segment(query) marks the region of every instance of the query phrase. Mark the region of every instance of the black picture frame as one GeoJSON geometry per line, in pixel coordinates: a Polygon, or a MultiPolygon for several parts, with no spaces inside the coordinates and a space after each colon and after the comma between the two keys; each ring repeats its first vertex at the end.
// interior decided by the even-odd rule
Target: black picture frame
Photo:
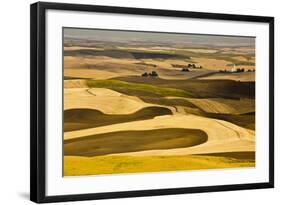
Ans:
{"type": "Polygon", "coordinates": [[[162,10],[138,8],[116,7],[75,4],[55,3],[39,2],[31,5],[30,10],[30,63],[31,67],[30,74],[30,111],[30,199],[35,202],[39,203],[68,201],[85,200],[91,200],[115,198],[149,196],[160,195],[183,194],[190,193],[224,191],[252,189],[269,188],[274,188],[274,17],[223,14],[166,10],[162,10]],[[261,183],[237,184],[214,186],[193,187],[150,190],[126,191],[122,192],[96,193],[67,195],[51,196],[46,196],[45,161],[46,163],[45,154],[46,149],[45,136],[46,131],[45,127],[46,98],[45,88],[46,90],[45,77],[45,41],[46,33],[45,29],[46,23],[46,13],[47,9],[60,10],[109,13],[134,14],[139,15],[162,16],[202,19],[228,20],[254,22],[261,22],[269,24],[269,99],[269,154],[269,181],[261,183]]]}

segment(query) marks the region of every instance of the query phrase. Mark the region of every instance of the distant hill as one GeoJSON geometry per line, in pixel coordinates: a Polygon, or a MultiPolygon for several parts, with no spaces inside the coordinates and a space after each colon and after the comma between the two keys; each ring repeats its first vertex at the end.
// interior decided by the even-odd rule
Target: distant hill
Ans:
{"type": "Polygon", "coordinates": [[[79,49],[75,50],[65,50],[64,52],[64,56],[103,56],[115,58],[127,58],[132,59],[130,58],[141,59],[151,59],[156,58],[167,59],[172,58],[185,59],[189,59],[189,57],[181,55],[158,52],[144,52],[117,50],[102,50],[102,51],[90,49],[79,49]]]}

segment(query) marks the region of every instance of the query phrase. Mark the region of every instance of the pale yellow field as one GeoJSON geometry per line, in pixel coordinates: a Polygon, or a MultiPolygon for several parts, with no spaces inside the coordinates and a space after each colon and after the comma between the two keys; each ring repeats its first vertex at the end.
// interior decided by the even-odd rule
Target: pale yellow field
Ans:
{"type": "Polygon", "coordinates": [[[242,47],[238,48],[222,48],[221,50],[225,52],[225,53],[232,54],[254,54],[255,52],[255,48],[245,47],[242,47]]]}
{"type": "Polygon", "coordinates": [[[217,98],[207,99],[200,99],[190,98],[187,100],[191,102],[194,104],[198,107],[206,112],[211,113],[231,114],[240,114],[254,112],[255,110],[255,101],[252,99],[244,99],[236,100],[217,98]]]}
{"type": "Polygon", "coordinates": [[[116,73],[107,71],[106,71],[95,69],[65,69],[64,71],[64,75],[68,77],[83,78],[103,79],[109,79],[111,78],[117,77],[121,76],[116,73]]]}
{"type": "Polygon", "coordinates": [[[107,57],[97,57],[89,58],[77,57],[73,57],[65,56],[64,59],[64,76],[70,77],[83,78],[103,79],[107,79],[116,77],[124,75],[138,75],[142,72],[140,72],[131,66],[140,61],[129,59],[119,59],[107,57]],[[122,69],[119,69],[121,65],[122,69]]]}
{"type": "MultiPolygon", "coordinates": [[[[105,66],[111,68],[111,66],[109,65],[116,64],[120,64],[124,66],[126,66],[135,63],[140,62],[139,60],[126,58],[114,58],[103,56],[89,57],[69,56],[65,56],[64,59],[64,67],[65,69],[72,68],[77,68],[75,69],[84,68],[88,68],[87,66],[105,66]]],[[[115,69],[116,71],[116,67],[111,69],[115,69]]]]}
{"type": "Polygon", "coordinates": [[[186,65],[189,63],[192,63],[192,61],[187,59],[186,60],[172,59],[167,59],[159,61],[160,60],[150,59],[146,59],[142,61],[149,64],[153,64],[160,68],[163,68],[173,70],[182,70],[179,68],[175,68],[171,65],[173,64],[186,65]]]}
{"type": "Polygon", "coordinates": [[[215,59],[203,58],[192,58],[192,60],[193,60],[202,66],[207,69],[213,70],[226,69],[230,69],[232,68],[226,65],[231,64],[233,64],[229,61],[215,59]]]}
{"type": "Polygon", "coordinates": [[[241,61],[246,61],[247,63],[248,60],[249,59],[243,56],[236,56],[231,58],[233,58],[233,59],[241,61]]]}
{"type": "Polygon", "coordinates": [[[70,77],[81,78],[106,79],[122,76],[136,75],[138,76],[145,72],[150,72],[155,69],[160,74],[161,78],[168,79],[185,79],[189,78],[189,77],[180,72],[181,68],[173,68],[171,64],[176,64],[185,65],[189,62],[185,60],[175,60],[177,59],[163,60],[147,59],[143,60],[129,59],[124,58],[120,59],[107,57],[94,57],[90,58],[74,57],[65,56],[64,59],[64,76],[70,77]],[[171,71],[169,74],[162,69],[167,69],[171,71]],[[152,64],[157,67],[153,67],[145,64],[152,64]]]}
{"type": "Polygon", "coordinates": [[[64,80],[64,89],[73,88],[88,88],[88,87],[85,80],[64,80]]]}
{"type": "MultiPolygon", "coordinates": [[[[231,70],[232,68],[232,66],[228,66],[234,63],[224,60],[213,59],[207,58],[192,58],[192,60],[196,62],[202,66],[206,69],[215,70],[231,70]]],[[[255,66],[253,65],[241,65],[243,66],[239,66],[239,67],[247,69],[255,69],[255,66]]]]}
{"type": "MultiPolygon", "coordinates": [[[[230,61],[207,58],[201,58],[195,57],[191,59],[185,58],[187,59],[145,59],[123,58],[117,58],[102,56],[87,57],[69,56],[64,56],[64,76],[68,77],[81,78],[104,79],[108,79],[117,77],[134,75],[139,76],[145,72],[150,72],[153,70],[157,71],[160,77],[164,79],[188,79],[198,75],[203,75],[209,71],[220,70],[231,70],[232,68],[230,61]],[[202,66],[204,69],[193,70],[187,73],[181,72],[181,68],[172,67],[173,64],[184,66],[190,63],[194,63],[198,66],[202,66]]],[[[231,79],[245,81],[253,81],[252,74],[238,75],[226,75],[224,78],[219,75],[210,76],[205,79],[231,79]]],[[[255,69],[255,65],[242,65],[243,69],[255,69]]],[[[241,56],[237,56],[232,58],[238,60],[247,62],[245,57],[241,56]]],[[[254,57],[248,61],[251,62],[255,62],[254,57]]],[[[200,49],[202,50],[206,50],[206,52],[211,52],[207,49],[200,49]]]]}
{"type": "Polygon", "coordinates": [[[136,97],[132,96],[125,95],[109,89],[103,88],[68,88],[64,90],[64,109],[82,108],[95,109],[99,110],[107,114],[128,114],[133,113],[145,107],[154,106],[154,104],[146,103],[136,97]]]}

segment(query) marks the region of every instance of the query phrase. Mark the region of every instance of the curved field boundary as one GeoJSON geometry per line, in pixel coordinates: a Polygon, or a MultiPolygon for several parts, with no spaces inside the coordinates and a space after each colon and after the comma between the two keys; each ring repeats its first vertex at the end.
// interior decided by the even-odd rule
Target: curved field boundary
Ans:
{"type": "Polygon", "coordinates": [[[255,73],[253,72],[245,72],[241,73],[214,73],[210,75],[206,76],[201,76],[197,79],[206,80],[232,80],[244,82],[255,82],[255,73]]]}
{"type": "Polygon", "coordinates": [[[250,152],[231,152],[219,153],[203,154],[200,155],[200,154],[197,156],[208,156],[225,157],[235,159],[251,161],[255,161],[255,152],[252,152],[248,151],[250,152]]]}
{"type": "Polygon", "coordinates": [[[224,103],[215,100],[209,99],[188,99],[188,101],[192,103],[198,107],[202,110],[209,113],[226,113],[224,114],[236,113],[236,110],[232,107],[224,103]]]}
{"type": "Polygon", "coordinates": [[[86,82],[88,86],[88,87],[95,88],[109,88],[107,89],[123,88],[136,90],[145,91],[157,94],[163,96],[168,96],[187,97],[192,97],[192,94],[188,92],[181,89],[165,87],[160,87],[153,85],[142,83],[134,83],[117,80],[87,80],[86,82]]]}
{"type": "Polygon", "coordinates": [[[204,99],[194,98],[173,97],[165,97],[166,99],[173,100],[183,100],[187,101],[194,106],[188,106],[186,107],[191,107],[198,108],[203,111],[207,113],[226,114],[246,114],[253,113],[254,115],[255,109],[255,101],[256,100],[252,99],[243,98],[235,100],[233,99],[213,98],[208,98],[204,99]]]}
{"type": "Polygon", "coordinates": [[[86,136],[100,134],[108,133],[108,131],[113,132],[133,130],[152,130],[168,128],[174,128],[197,129],[204,131],[208,136],[208,141],[202,144],[193,147],[164,150],[155,150],[124,153],[126,155],[144,155],[148,156],[157,155],[173,155],[196,154],[227,152],[250,151],[255,151],[255,132],[225,121],[191,115],[184,115],[179,114],[175,115],[169,115],[157,117],[149,120],[137,121],[106,126],[70,132],[66,132],[64,135],[65,140],[84,137],[86,136]]]}
{"type": "Polygon", "coordinates": [[[172,115],[172,111],[170,109],[162,107],[146,107],[134,113],[130,114],[116,115],[112,115],[106,114],[98,110],[92,109],[70,109],[64,111],[64,130],[65,132],[83,129],[114,124],[119,123],[134,121],[141,120],[145,120],[153,118],[157,116],[166,115],[172,115]]]}
{"type": "Polygon", "coordinates": [[[146,130],[124,131],[104,133],[105,134],[92,135],[81,138],[66,140],[64,142],[64,156],[95,156],[118,153],[135,152],[137,151],[170,149],[179,148],[189,147],[197,145],[206,142],[208,138],[205,132],[201,130],[192,129],[174,128],[164,128],[166,129],[146,130]]]}
{"type": "Polygon", "coordinates": [[[64,80],[64,88],[86,88],[88,87],[86,83],[86,80],[83,80],[74,79],[70,80],[64,80]]]}
{"type": "MultiPolygon", "coordinates": [[[[255,95],[255,82],[240,82],[232,80],[200,80],[196,79],[192,80],[193,79],[181,80],[170,80],[159,78],[154,79],[141,77],[137,76],[129,76],[125,77],[119,77],[114,79],[122,81],[124,82],[148,84],[153,86],[170,88],[179,89],[185,91],[193,98],[219,98],[232,99],[249,98],[254,99],[255,95]]],[[[177,96],[180,97],[187,97],[185,96],[177,96]]]]}
{"type": "Polygon", "coordinates": [[[116,91],[104,88],[69,88],[64,90],[64,110],[75,109],[94,109],[99,110],[107,114],[131,114],[145,107],[158,106],[152,104],[146,103],[137,97],[125,95],[116,91]]]}

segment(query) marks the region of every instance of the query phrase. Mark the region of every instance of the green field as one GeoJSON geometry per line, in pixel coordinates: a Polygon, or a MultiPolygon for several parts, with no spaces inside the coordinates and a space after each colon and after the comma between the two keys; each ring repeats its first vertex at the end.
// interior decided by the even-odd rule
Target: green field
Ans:
{"type": "Polygon", "coordinates": [[[169,95],[172,96],[186,97],[203,98],[219,98],[232,99],[249,98],[253,99],[255,96],[255,82],[242,82],[230,80],[199,80],[195,79],[179,80],[169,80],[158,78],[147,78],[136,76],[120,77],[116,78],[117,80],[130,83],[143,84],[154,86],[160,88],[165,88],[178,89],[185,92],[189,94],[189,96],[169,95]]]}
{"type": "Polygon", "coordinates": [[[143,83],[138,83],[126,82],[118,80],[87,80],[87,84],[89,87],[102,88],[107,88],[112,89],[119,88],[136,90],[140,91],[144,91],[163,96],[167,96],[186,97],[193,97],[191,96],[193,95],[188,92],[181,89],[176,88],[162,87],[157,86],[143,83]]]}

